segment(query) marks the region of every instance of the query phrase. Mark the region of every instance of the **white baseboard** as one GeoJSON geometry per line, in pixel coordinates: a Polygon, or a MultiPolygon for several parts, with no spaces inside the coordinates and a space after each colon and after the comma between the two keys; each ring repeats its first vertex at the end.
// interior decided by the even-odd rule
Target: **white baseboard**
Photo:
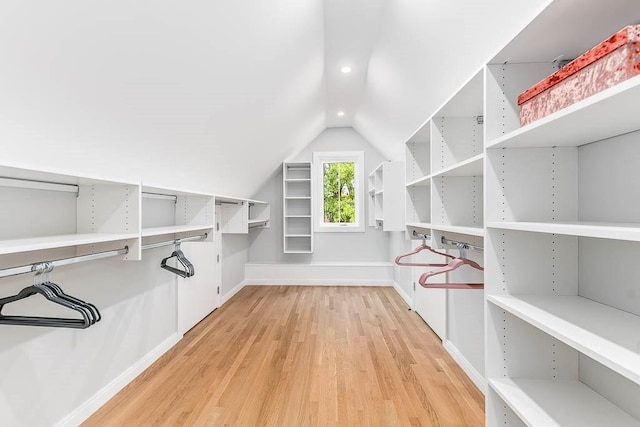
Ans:
{"type": "Polygon", "coordinates": [[[394,281],[393,286],[396,291],[403,299],[410,308],[413,309],[413,305],[412,307],[413,302],[411,297],[394,281]]]}
{"type": "Polygon", "coordinates": [[[351,286],[355,285],[362,286],[394,286],[393,264],[385,262],[367,263],[318,263],[296,264],[245,264],[245,285],[306,285],[351,286]]]}
{"type": "Polygon", "coordinates": [[[487,384],[486,380],[471,364],[459,351],[450,340],[443,340],[443,346],[451,356],[458,364],[469,377],[482,393],[486,395],[487,389],[487,384]]]}
{"type": "Polygon", "coordinates": [[[220,303],[221,306],[225,304],[228,301],[236,294],[246,285],[246,281],[243,281],[239,283],[233,288],[223,295],[222,295],[220,303]]]}
{"type": "Polygon", "coordinates": [[[182,339],[182,335],[176,332],[142,358],[86,401],[72,412],[55,424],[56,427],[77,426],[83,422],[133,380],[182,339]]]}

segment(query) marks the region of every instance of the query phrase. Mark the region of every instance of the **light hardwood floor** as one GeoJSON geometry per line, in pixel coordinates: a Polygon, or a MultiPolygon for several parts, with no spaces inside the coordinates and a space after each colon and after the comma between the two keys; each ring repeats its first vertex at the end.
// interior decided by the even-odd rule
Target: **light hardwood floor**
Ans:
{"type": "Polygon", "coordinates": [[[92,416],[84,426],[130,425],[291,426],[472,426],[484,426],[484,398],[442,347],[438,338],[414,312],[410,311],[393,288],[369,287],[336,287],[248,286],[186,334],[184,339],[92,416]]]}

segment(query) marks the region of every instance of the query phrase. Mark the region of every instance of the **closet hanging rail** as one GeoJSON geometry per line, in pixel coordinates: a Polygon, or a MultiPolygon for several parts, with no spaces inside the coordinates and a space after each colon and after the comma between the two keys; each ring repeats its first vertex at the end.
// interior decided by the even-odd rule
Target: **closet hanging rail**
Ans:
{"type": "Polygon", "coordinates": [[[158,193],[148,192],[142,192],[142,197],[148,199],[173,200],[171,201],[177,202],[177,196],[175,195],[171,195],[158,193]]]}
{"type": "Polygon", "coordinates": [[[43,262],[0,270],[0,278],[30,273],[34,273],[43,269],[46,264],[50,264],[55,267],[73,264],[81,262],[107,258],[121,255],[125,255],[130,251],[126,245],[123,249],[108,251],[63,259],[47,262],[43,262]]]}
{"type": "Polygon", "coordinates": [[[479,252],[483,252],[483,247],[471,244],[465,242],[461,242],[448,239],[442,236],[441,243],[447,245],[455,246],[459,249],[473,250],[474,251],[479,252]]]}
{"type": "Polygon", "coordinates": [[[79,192],[79,186],[74,184],[65,184],[54,182],[34,180],[13,178],[4,177],[0,177],[0,186],[7,187],[31,189],[54,191],[77,193],[79,192]]]}
{"type": "Polygon", "coordinates": [[[220,201],[216,201],[215,205],[216,205],[220,206],[225,204],[230,205],[242,205],[245,203],[243,202],[234,202],[220,201]]]}
{"type": "Polygon", "coordinates": [[[208,232],[202,235],[173,240],[162,242],[148,244],[141,247],[142,250],[146,250],[156,248],[173,245],[178,245],[185,242],[204,240],[208,237],[208,232]]]}
{"type": "Polygon", "coordinates": [[[428,234],[419,233],[414,230],[413,231],[412,235],[415,237],[422,238],[420,239],[427,240],[431,240],[431,236],[428,234]]]}

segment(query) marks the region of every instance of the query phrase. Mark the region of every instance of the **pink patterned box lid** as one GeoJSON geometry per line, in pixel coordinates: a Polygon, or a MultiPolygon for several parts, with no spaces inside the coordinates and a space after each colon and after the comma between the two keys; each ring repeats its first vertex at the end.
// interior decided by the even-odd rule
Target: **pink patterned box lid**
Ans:
{"type": "Polygon", "coordinates": [[[589,65],[628,43],[636,43],[640,42],[640,24],[633,26],[627,26],[610,37],[606,40],[594,47],[571,62],[564,67],[522,93],[518,97],[518,105],[521,105],[553,86],[561,82],[589,65]]]}

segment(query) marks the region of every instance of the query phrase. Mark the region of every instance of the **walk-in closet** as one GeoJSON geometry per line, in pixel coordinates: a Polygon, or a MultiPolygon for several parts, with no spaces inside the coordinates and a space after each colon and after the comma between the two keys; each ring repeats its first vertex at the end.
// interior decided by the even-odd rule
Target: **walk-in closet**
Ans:
{"type": "Polygon", "coordinates": [[[637,0],[484,0],[316,0],[108,2],[3,0],[0,4],[0,286],[0,427],[124,426],[563,426],[640,426],[640,113],[640,5],[637,0]]]}

